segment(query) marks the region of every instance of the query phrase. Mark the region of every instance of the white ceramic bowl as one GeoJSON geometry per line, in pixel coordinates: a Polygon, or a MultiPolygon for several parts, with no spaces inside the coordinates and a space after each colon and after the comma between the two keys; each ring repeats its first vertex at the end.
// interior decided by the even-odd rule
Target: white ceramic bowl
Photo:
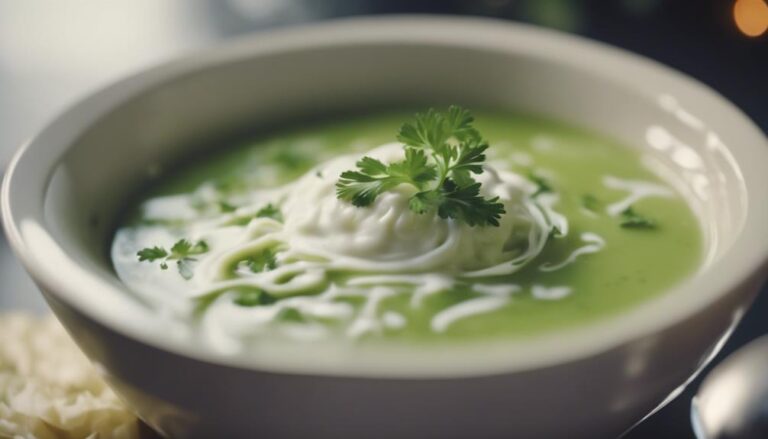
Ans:
{"type": "Polygon", "coordinates": [[[400,17],[350,20],[255,35],[130,77],[98,92],[68,110],[18,152],[6,175],[2,193],[3,223],[13,247],[57,315],[89,357],[100,365],[110,383],[149,425],[172,437],[442,437],[615,437],[655,408],[699,369],[738,320],[765,279],[768,256],[768,144],[760,131],[738,110],[710,89],[661,65],[597,43],[531,27],[478,19],[400,17]],[[679,186],[699,213],[706,236],[707,256],[703,269],[666,294],[617,317],[566,332],[477,349],[474,353],[371,358],[340,364],[303,352],[271,356],[222,356],[168,332],[116,277],[107,252],[120,209],[158,167],[171,167],[180,156],[243,129],[253,130],[313,115],[364,111],[387,106],[439,105],[456,102],[471,107],[511,108],[545,115],[594,129],[648,152],[658,170],[679,186]]]}

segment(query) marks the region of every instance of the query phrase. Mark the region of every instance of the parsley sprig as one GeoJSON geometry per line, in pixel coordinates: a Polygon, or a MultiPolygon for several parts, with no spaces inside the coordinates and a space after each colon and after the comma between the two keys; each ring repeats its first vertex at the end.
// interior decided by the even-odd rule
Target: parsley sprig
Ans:
{"type": "Polygon", "coordinates": [[[498,197],[488,199],[480,195],[481,183],[475,181],[472,175],[482,173],[488,144],[472,125],[474,119],[468,111],[457,106],[451,106],[445,114],[431,109],[415,116],[414,122],[403,124],[396,139],[404,144],[405,158],[401,161],[388,164],[367,156],[356,162],[357,170],[344,171],[336,185],[338,198],[351,202],[355,206],[362,207],[371,205],[379,195],[401,184],[413,185],[419,191],[410,197],[409,208],[416,213],[436,212],[443,219],[451,218],[463,222],[471,226],[499,225],[499,219],[505,211],[498,197]]]}
{"type": "Polygon", "coordinates": [[[140,262],[145,261],[151,262],[160,261],[160,268],[167,271],[169,262],[175,261],[180,275],[185,279],[190,280],[193,276],[192,263],[197,260],[191,256],[193,256],[205,253],[209,250],[207,243],[201,240],[193,244],[189,241],[185,239],[181,239],[174,244],[169,251],[163,247],[157,246],[144,248],[136,253],[140,262]]]}

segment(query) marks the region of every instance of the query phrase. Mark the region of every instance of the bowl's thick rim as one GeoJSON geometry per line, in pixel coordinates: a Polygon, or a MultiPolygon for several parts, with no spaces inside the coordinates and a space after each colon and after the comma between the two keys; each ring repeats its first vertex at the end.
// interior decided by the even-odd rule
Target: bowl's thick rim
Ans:
{"type": "Polygon", "coordinates": [[[142,343],[210,363],[273,372],[387,378],[452,377],[507,373],[563,363],[597,354],[670,327],[704,310],[732,291],[763,280],[768,264],[768,193],[768,174],[760,171],[761,164],[768,163],[768,143],[759,128],[735,106],[703,84],[656,62],[603,44],[549,30],[494,19],[423,16],[391,16],[387,17],[342,19],[323,23],[270,31],[238,39],[218,47],[133,75],[99,91],[72,106],[17,152],[7,170],[0,194],[0,212],[9,241],[25,268],[42,288],[97,322],[142,343]],[[105,111],[118,105],[134,94],[190,71],[249,56],[258,56],[290,49],[345,44],[351,41],[361,45],[381,42],[426,43],[455,47],[471,47],[522,52],[529,56],[607,66],[612,79],[637,84],[640,78],[704,101],[736,127],[744,140],[736,161],[749,185],[750,200],[743,231],[726,254],[704,272],[680,284],[669,293],[635,308],[628,313],[571,331],[503,344],[505,349],[488,350],[484,345],[475,347],[483,352],[482,359],[463,348],[459,357],[446,357],[429,352],[404,362],[401,356],[390,362],[386,355],[343,366],[293,361],[286,358],[256,358],[247,354],[230,356],[202,349],[200,345],[157,332],[147,319],[135,319],[108,307],[84,301],[77,291],[88,286],[121,290],[110,286],[114,284],[82,269],[62,254],[57,258],[47,258],[50,242],[43,244],[24,229],[45,230],[43,205],[49,181],[59,160],[76,136],[105,111]],[[36,190],[29,191],[18,182],[29,169],[35,169],[33,181],[36,190]],[[78,275],[62,270],[60,263],[69,263],[78,275]]]}

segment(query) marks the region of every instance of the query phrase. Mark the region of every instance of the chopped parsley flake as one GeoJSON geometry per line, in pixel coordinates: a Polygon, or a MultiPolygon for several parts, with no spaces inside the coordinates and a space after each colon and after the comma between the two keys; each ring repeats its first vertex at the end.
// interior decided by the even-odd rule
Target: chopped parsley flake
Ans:
{"type": "Polygon", "coordinates": [[[639,229],[654,229],[658,227],[655,221],[644,216],[638,213],[630,206],[621,213],[622,220],[620,226],[624,228],[639,229]]]}
{"type": "Polygon", "coordinates": [[[277,266],[276,254],[273,249],[269,248],[264,250],[259,254],[250,256],[240,263],[246,265],[251,272],[258,273],[273,270],[278,267],[277,266]]]}
{"type": "Polygon", "coordinates": [[[232,301],[237,305],[245,307],[251,307],[272,304],[278,300],[272,295],[261,289],[249,289],[238,291],[234,300],[232,301]]]}
{"type": "Polygon", "coordinates": [[[282,321],[300,323],[305,322],[305,319],[301,312],[295,308],[289,307],[281,310],[278,315],[278,319],[282,321]]]}
{"type": "Polygon", "coordinates": [[[163,259],[168,256],[168,252],[162,247],[155,246],[142,249],[137,254],[139,261],[146,261],[153,262],[158,259],[163,259]]]}
{"type": "Polygon", "coordinates": [[[219,201],[218,204],[219,210],[223,213],[229,213],[234,212],[237,208],[237,206],[235,206],[225,201],[219,201]]]}
{"type": "Polygon", "coordinates": [[[282,213],[279,208],[275,206],[271,203],[270,203],[265,206],[259,209],[254,217],[261,218],[270,218],[274,220],[282,223],[284,219],[282,213]]]}
{"type": "Polygon", "coordinates": [[[592,212],[598,212],[600,208],[601,204],[600,200],[592,194],[586,194],[581,197],[581,206],[585,209],[592,212]]]}

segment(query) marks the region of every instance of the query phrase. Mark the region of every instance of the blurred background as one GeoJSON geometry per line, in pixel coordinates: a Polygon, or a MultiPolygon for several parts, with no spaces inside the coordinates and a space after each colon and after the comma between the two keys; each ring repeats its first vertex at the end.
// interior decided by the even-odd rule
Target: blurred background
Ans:
{"type": "MultiPolygon", "coordinates": [[[[135,71],[245,33],[341,17],[378,14],[419,13],[485,16],[539,25],[596,39],[653,58],[705,82],[742,108],[764,131],[768,132],[768,0],[314,0],[0,0],[0,174],[16,148],[59,112],[90,91],[135,71]]],[[[12,256],[0,233],[0,310],[18,309],[45,312],[46,305],[12,256]]],[[[629,434],[626,438],[692,438],[688,410],[697,381],[686,392],[629,434]]],[[[768,292],[766,288],[718,359],[768,330],[768,292]]]]}

